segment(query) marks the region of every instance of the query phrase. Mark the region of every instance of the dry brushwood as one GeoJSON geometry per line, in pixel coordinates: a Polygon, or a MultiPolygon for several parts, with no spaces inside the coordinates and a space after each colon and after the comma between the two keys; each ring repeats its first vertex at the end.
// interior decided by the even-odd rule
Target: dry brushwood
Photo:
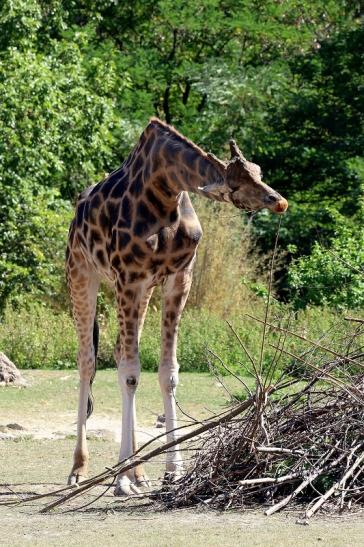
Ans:
{"type": "MultiPolygon", "coordinates": [[[[200,449],[187,473],[175,484],[159,493],[163,505],[169,508],[176,508],[200,504],[222,509],[262,505],[266,507],[265,514],[269,516],[295,500],[307,504],[304,517],[309,518],[324,504],[341,510],[364,502],[364,396],[363,353],[359,351],[345,352],[341,355],[330,349],[327,354],[335,355],[338,359],[313,367],[314,373],[308,376],[304,384],[300,381],[294,392],[279,394],[281,388],[290,384],[282,380],[275,388],[270,397],[259,397],[259,387],[256,397],[256,403],[234,419],[224,423],[200,439],[200,449]],[[343,370],[343,363],[353,368],[343,370]]],[[[352,339],[348,339],[347,348],[352,347],[352,339]]],[[[307,359],[300,359],[307,366],[307,359]]],[[[261,379],[257,386],[265,383],[261,379]]],[[[286,351],[281,347],[281,354],[286,351]]]]}
{"type": "MultiPolygon", "coordinates": [[[[310,518],[323,504],[341,510],[364,502],[364,430],[363,426],[364,374],[352,374],[350,378],[351,386],[342,386],[330,381],[337,363],[330,360],[304,382],[297,382],[299,388],[289,393],[286,388],[293,382],[284,380],[265,388],[262,378],[258,383],[255,393],[245,401],[201,424],[196,423],[194,429],[179,437],[179,443],[194,454],[186,474],[173,484],[165,485],[158,491],[145,494],[159,507],[170,509],[200,505],[221,509],[264,506],[266,515],[270,515],[296,501],[306,504],[305,517],[310,518]]],[[[152,439],[127,462],[122,462],[80,485],[77,489],[69,487],[39,497],[57,496],[42,511],[47,511],[114,479],[119,472],[150,460],[172,448],[174,443],[165,443],[146,453],[152,439]]]]}

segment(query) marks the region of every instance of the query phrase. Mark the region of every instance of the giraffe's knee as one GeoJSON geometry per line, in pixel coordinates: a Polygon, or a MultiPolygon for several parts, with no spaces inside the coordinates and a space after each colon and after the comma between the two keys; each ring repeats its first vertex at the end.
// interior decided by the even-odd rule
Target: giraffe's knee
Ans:
{"type": "Polygon", "coordinates": [[[139,383],[140,375],[140,364],[135,364],[127,363],[120,361],[118,365],[118,372],[119,382],[121,387],[125,387],[132,391],[137,389],[139,383]]]}
{"type": "Polygon", "coordinates": [[[126,385],[132,388],[136,388],[139,382],[139,378],[133,375],[131,375],[126,378],[126,385]]]}
{"type": "Polygon", "coordinates": [[[127,375],[121,375],[119,376],[120,380],[120,384],[122,388],[126,389],[130,392],[135,392],[138,386],[139,382],[139,375],[135,374],[129,374],[127,375]]]}
{"type": "Polygon", "coordinates": [[[162,368],[159,372],[159,380],[160,386],[162,391],[171,392],[173,392],[176,388],[178,384],[179,380],[179,378],[178,371],[173,371],[162,368]]]}

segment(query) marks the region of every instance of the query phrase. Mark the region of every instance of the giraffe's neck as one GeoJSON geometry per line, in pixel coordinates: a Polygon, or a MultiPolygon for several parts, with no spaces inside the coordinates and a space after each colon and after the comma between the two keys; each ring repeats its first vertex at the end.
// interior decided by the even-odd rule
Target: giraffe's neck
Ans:
{"type": "Polygon", "coordinates": [[[208,156],[204,151],[180,135],[172,128],[157,120],[152,120],[143,133],[140,140],[128,161],[130,171],[134,177],[140,171],[144,193],[151,186],[166,200],[175,203],[182,191],[194,192],[216,200],[218,199],[215,195],[211,195],[207,192],[203,192],[199,189],[209,184],[223,184],[223,173],[208,156]]]}

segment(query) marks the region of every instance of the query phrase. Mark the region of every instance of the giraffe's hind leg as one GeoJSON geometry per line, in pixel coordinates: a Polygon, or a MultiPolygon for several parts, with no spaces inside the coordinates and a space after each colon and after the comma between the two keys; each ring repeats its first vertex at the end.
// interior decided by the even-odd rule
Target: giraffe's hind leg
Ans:
{"type": "Polygon", "coordinates": [[[67,266],[67,274],[72,304],[73,314],[77,332],[79,347],[77,361],[80,378],[80,383],[77,428],[77,440],[74,455],[73,466],[67,483],[72,484],[81,482],[88,475],[88,461],[89,457],[86,438],[86,422],[88,415],[90,388],[96,369],[94,339],[95,333],[94,329],[97,295],[100,281],[97,275],[86,261],[80,252],[76,251],[69,255],[67,266]]]}

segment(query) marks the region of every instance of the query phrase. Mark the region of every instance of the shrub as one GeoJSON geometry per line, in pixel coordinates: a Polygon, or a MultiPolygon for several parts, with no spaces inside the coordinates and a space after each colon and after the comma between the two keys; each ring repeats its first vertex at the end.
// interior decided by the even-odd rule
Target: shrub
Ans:
{"type": "Polygon", "coordinates": [[[8,306],[0,322],[0,348],[19,368],[73,368],[77,350],[77,342],[71,317],[65,312],[56,313],[43,305],[32,303],[28,307],[24,307],[19,310],[8,306]]]}
{"type": "Polygon", "coordinates": [[[362,308],[364,303],[364,231],[357,226],[353,228],[344,225],[339,227],[328,249],[320,243],[315,242],[311,255],[299,258],[291,267],[289,273],[289,284],[295,293],[293,301],[296,307],[303,307],[308,304],[332,306],[336,308],[362,308]]]}
{"type": "MultiPolygon", "coordinates": [[[[28,303],[27,307],[16,310],[8,306],[0,323],[0,348],[19,368],[43,368],[56,369],[76,367],[77,341],[72,319],[68,313],[55,311],[37,303],[28,303]]],[[[212,350],[231,370],[243,375],[248,374],[252,367],[242,348],[226,322],[215,314],[203,309],[199,310],[189,309],[183,315],[181,323],[178,348],[178,358],[182,371],[196,372],[208,370],[211,361],[222,375],[226,372],[219,362],[206,349],[212,350]]],[[[308,308],[297,313],[291,314],[290,329],[314,340],[320,339],[325,344],[339,351],[350,325],[339,316],[325,308],[308,308]]],[[[141,343],[141,361],[143,370],[156,371],[158,367],[160,351],[160,312],[151,308],[147,316],[141,343]]],[[[115,367],[113,353],[117,330],[116,310],[105,305],[104,314],[99,314],[100,330],[100,339],[98,369],[115,367]]],[[[240,339],[255,359],[259,359],[262,336],[262,326],[241,313],[229,318],[240,339]]],[[[275,352],[269,344],[282,344],[279,333],[269,331],[262,365],[264,370],[268,367],[275,352]]],[[[270,314],[272,324],[282,324],[290,309],[286,306],[273,302],[270,314]]],[[[284,346],[295,355],[302,355],[309,346],[298,339],[289,337],[284,346]]],[[[278,363],[277,374],[285,368],[291,372],[302,374],[306,367],[297,367],[294,359],[285,359],[278,363]]],[[[264,301],[255,301],[254,307],[245,306],[244,311],[260,318],[264,318],[264,301]]],[[[320,355],[315,351],[315,362],[319,363],[320,355]]]]}

